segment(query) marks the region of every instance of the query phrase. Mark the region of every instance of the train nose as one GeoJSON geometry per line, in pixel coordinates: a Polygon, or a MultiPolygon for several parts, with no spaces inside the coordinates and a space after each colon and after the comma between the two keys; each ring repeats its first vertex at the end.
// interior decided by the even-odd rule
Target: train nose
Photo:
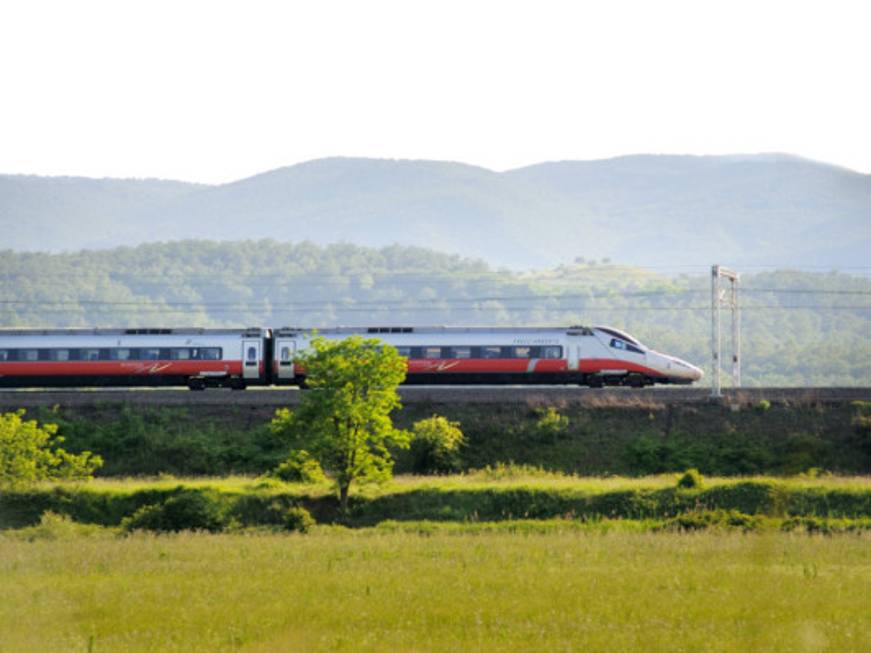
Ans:
{"type": "Polygon", "coordinates": [[[655,352],[649,352],[648,358],[654,366],[662,370],[665,376],[679,383],[689,383],[700,380],[704,375],[703,371],[699,368],[683,360],[676,357],[655,352]]]}
{"type": "Polygon", "coordinates": [[[684,361],[680,361],[688,368],[688,378],[693,381],[697,381],[701,380],[704,375],[703,370],[695,366],[684,361]]]}
{"type": "Polygon", "coordinates": [[[674,357],[670,357],[671,363],[670,370],[673,376],[683,382],[692,382],[700,380],[704,374],[701,369],[681,359],[674,357]]]}

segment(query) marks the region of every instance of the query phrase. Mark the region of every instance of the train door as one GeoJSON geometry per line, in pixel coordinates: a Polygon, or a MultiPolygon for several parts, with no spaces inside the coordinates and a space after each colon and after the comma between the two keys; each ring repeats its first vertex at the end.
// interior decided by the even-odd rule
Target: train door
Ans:
{"type": "Polygon", "coordinates": [[[292,379],[294,376],[294,366],[293,361],[295,353],[295,341],[291,339],[277,339],[275,347],[275,356],[278,365],[277,372],[278,379],[283,380],[292,379]]]}
{"type": "Polygon", "coordinates": [[[580,345],[569,341],[567,348],[567,369],[570,371],[578,371],[579,367],[580,351],[580,345]]]}
{"type": "Polygon", "coordinates": [[[243,373],[243,379],[260,379],[260,373],[261,351],[262,343],[260,339],[243,339],[242,343],[243,373]]]}

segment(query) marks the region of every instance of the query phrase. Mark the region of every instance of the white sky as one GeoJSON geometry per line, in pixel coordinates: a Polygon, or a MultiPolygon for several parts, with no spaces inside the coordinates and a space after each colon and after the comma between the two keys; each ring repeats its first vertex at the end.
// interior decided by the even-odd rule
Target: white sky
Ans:
{"type": "Polygon", "coordinates": [[[4,0],[0,7],[0,172],[125,177],[160,177],[219,183],[310,159],[333,155],[454,160],[502,170],[547,160],[600,158],[641,152],[682,153],[790,152],[871,173],[871,3],[864,1],[641,1],[550,2],[466,1],[242,2],[4,0]]]}

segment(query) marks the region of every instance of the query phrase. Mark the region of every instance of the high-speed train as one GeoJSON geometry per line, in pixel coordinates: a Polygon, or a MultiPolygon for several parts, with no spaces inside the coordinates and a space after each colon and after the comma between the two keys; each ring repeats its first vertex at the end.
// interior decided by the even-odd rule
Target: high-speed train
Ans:
{"type": "Polygon", "coordinates": [[[250,385],[305,385],[304,371],[295,361],[297,354],[307,349],[313,336],[336,340],[355,335],[378,339],[397,348],[399,354],[407,359],[407,384],[577,384],[595,387],[621,385],[635,387],[657,384],[689,384],[702,378],[702,370],[676,357],[652,350],[625,332],[611,327],[344,327],[327,329],[269,328],[231,329],[184,328],[90,329],[0,329],[0,387],[161,386],[186,385],[194,391],[216,386],[242,389],[250,385]]]}

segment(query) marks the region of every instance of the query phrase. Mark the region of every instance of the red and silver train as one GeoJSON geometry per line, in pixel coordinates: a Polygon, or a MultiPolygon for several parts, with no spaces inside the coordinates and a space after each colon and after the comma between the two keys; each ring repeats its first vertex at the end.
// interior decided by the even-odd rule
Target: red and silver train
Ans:
{"type": "Polygon", "coordinates": [[[0,387],[163,386],[185,385],[195,390],[216,387],[242,389],[250,385],[304,385],[304,371],[294,364],[296,354],[306,349],[314,336],[336,341],[356,334],[392,344],[408,362],[407,384],[579,384],[594,387],[622,385],[636,387],[657,384],[689,384],[702,378],[702,370],[678,358],[652,350],[628,334],[611,327],[578,327],[563,328],[413,327],[346,327],[329,329],[257,328],[240,330],[193,328],[150,329],[0,329],[0,387]]]}

